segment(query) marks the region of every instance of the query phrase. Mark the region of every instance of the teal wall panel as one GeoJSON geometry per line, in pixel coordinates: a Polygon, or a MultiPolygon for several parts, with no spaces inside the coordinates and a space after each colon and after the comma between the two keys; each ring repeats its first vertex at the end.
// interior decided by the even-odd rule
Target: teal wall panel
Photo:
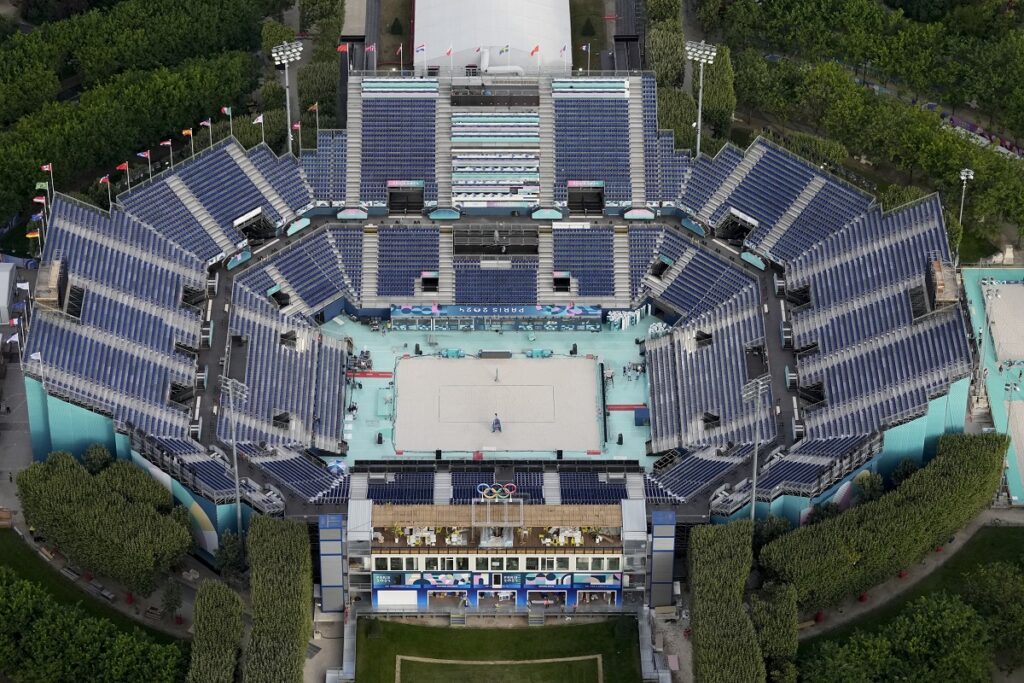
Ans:
{"type": "Polygon", "coordinates": [[[111,419],[52,396],[47,396],[39,382],[27,377],[25,382],[34,458],[41,461],[54,451],[67,451],[80,457],[88,447],[96,443],[103,444],[112,454],[117,452],[113,423],[111,419]]]}

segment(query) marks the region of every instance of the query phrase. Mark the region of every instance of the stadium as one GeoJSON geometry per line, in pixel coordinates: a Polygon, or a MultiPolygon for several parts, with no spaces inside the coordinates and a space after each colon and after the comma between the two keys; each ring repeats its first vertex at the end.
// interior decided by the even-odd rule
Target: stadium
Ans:
{"type": "Polygon", "coordinates": [[[101,444],[151,472],[189,509],[199,552],[211,558],[221,535],[258,513],[308,518],[317,550],[318,618],[346,611],[449,611],[456,621],[468,610],[625,609],[670,605],[691,526],[771,513],[799,523],[822,502],[848,504],[853,480],[864,469],[887,475],[901,459],[927,460],[941,434],[964,430],[975,357],[939,201],[935,195],[886,212],[871,196],[765,139],[696,158],[659,127],[655,79],[644,71],[584,73],[516,44],[503,70],[498,45],[482,56],[468,44],[425,56],[409,73],[342,69],[344,129],[319,131],[316,148],[280,157],[263,144],[247,150],[231,137],[118,196],[109,213],[58,193],[52,202],[24,357],[34,456],[101,444]]]}

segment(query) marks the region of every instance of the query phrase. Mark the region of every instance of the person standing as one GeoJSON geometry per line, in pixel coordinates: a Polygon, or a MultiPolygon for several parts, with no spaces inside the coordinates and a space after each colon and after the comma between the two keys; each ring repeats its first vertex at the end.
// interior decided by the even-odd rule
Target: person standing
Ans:
{"type": "Polygon", "coordinates": [[[495,412],[491,427],[492,433],[498,432],[498,433],[502,432],[502,425],[497,413],[495,412]]]}

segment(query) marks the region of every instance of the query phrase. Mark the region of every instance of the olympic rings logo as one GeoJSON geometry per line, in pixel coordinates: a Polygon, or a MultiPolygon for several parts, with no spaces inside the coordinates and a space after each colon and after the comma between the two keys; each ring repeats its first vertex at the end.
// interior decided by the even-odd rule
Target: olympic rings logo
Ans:
{"type": "Polygon", "coordinates": [[[513,483],[509,483],[501,485],[497,484],[492,484],[480,483],[477,487],[478,493],[486,500],[506,500],[512,497],[517,491],[517,486],[513,483]]]}

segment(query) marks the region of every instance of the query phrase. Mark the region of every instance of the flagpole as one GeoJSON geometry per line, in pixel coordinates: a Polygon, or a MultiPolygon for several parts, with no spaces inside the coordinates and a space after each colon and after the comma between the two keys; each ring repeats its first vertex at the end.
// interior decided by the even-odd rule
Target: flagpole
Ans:
{"type": "MultiPolygon", "coordinates": [[[[55,185],[52,167],[52,161],[49,165],[49,170],[51,189],[51,196],[55,191],[55,185]]],[[[52,195],[51,198],[52,200],[52,195]]]]}
{"type": "Polygon", "coordinates": [[[189,137],[190,141],[190,147],[191,153],[189,158],[194,157],[194,135],[190,133],[189,137]]]}
{"type": "Polygon", "coordinates": [[[108,197],[108,212],[112,207],[112,200],[111,185],[108,178],[108,183],[104,183],[107,185],[108,197]]]}
{"type": "MultiPolygon", "coordinates": [[[[403,45],[401,42],[399,47],[400,65],[400,72],[404,74],[404,54],[403,45]]],[[[375,60],[375,66],[376,64],[376,58],[375,60]]]]}
{"type": "Polygon", "coordinates": [[[147,157],[148,168],[149,174],[149,178],[152,182],[152,175],[153,177],[152,168],[151,153],[148,153],[146,159],[147,157]]]}
{"type": "Polygon", "coordinates": [[[319,131],[319,112],[318,103],[317,101],[315,112],[316,138],[318,141],[319,131]]]}
{"type": "Polygon", "coordinates": [[[262,144],[266,144],[265,141],[265,134],[264,123],[262,119],[261,119],[260,123],[261,129],[261,140],[262,144]]]}
{"type": "Polygon", "coordinates": [[[173,152],[173,142],[172,144],[167,147],[169,147],[170,159],[170,164],[172,171],[174,167],[173,152]]]}
{"type": "Polygon", "coordinates": [[[211,117],[209,128],[208,127],[210,142],[210,148],[212,149],[213,145],[212,124],[212,119],[211,117]]]}
{"type": "Polygon", "coordinates": [[[231,108],[228,108],[229,126],[229,135],[233,137],[233,118],[231,108]]]}
{"type": "Polygon", "coordinates": [[[587,45],[587,73],[589,77],[591,70],[591,47],[589,43],[587,45]]]}
{"type": "Polygon", "coordinates": [[[129,193],[131,191],[130,174],[130,168],[127,161],[125,162],[126,170],[125,170],[127,181],[128,189],[129,193]]]}

